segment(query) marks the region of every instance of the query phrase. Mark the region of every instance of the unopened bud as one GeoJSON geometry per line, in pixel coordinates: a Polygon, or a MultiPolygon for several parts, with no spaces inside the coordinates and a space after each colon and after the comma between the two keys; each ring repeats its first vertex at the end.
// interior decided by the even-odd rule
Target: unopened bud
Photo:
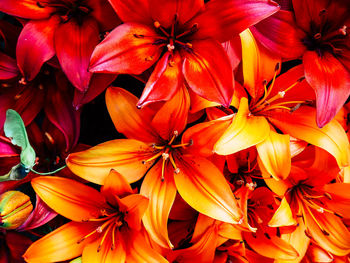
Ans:
{"type": "Polygon", "coordinates": [[[33,207],[29,197],[23,193],[18,191],[9,191],[0,195],[0,227],[7,229],[15,229],[23,224],[26,220],[32,211],[33,207]]]}

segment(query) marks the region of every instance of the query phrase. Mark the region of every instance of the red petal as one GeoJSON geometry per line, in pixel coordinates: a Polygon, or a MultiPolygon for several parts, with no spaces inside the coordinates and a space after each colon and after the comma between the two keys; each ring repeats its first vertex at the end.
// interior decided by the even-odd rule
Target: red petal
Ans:
{"type": "Polygon", "coordinates": [[[52,58],[55,54],[54,45],[54,34],[56,29],[60,22],[60,17],[56,15],[47,20],[29,21],[24,27],[18,39],[16,51],[17,61],[19,67],[22,73],[27,80],[32,80],[39,72],[43,63],[47,61],[52,58]]]}
{"type": "Polygon", "coordinates": [[[226,41],[251,26],[278,11],[279,7],[275,2],[266,0],[218,0],[214,1],[210,1],[204,5],[206,10],[188,22],[189,25],[198,24],[198,30],[193,37],[196,39],[214,38],[220,42],[226,41]]]}
{"type": "Polygon", "coordinates": [[[153,65],[158,59],[162,50],[158,45],[154,45],[154,43],[157,39],[158,35],[153,29],[147,26],[135,23],[126,23],[118,27],[108,34],[106,38],[97,46],[91,56],[90,71],[94,72],[111,73],[142,74],[141,73],[153,65]]]}
{"type": "Polygon", "coordinates": [[[190,105],[190,100],[189,95],[186,88],[183,86],[175,95],[172,99],[166,102],[159,110],[154,117],[151,124],[152,126],[164,140],[169,140],[173,137],[174,133],[181,134],[187,124],[187,118],[190,105]]]}
{"type": "Polygon", "coordinates": [[[177,20],[181,26],[183,24],[193,17],[204,5],[204,0],[149,0],[150,10],[151,15],[154,21],[159,21],[160,25],[168,29],[174,22],[175,15],[177,15],[177,20]]]}
{"type": "Polygon", "coordinates": [[[135,22],[139,23],[152,25],[153,22],[149,13],[149,1],[147,0],[109,0],[110,4],[111,4],[115,11],[124,23],[131,22],[135,22]]]}
{"type": "Polygon", "coordinates": [[[55,42],[56,54],[63,70],[70,81],[76,88],[82,91],[86,91],[88,87],[91,75],[88,71],[90,57],[94,48],[99,43],[99,31],[98,26],[95,20],[91,18],[87,19],[84,19],[81,24],[76,21],[71,19],[66,23],[60,25],[55,32],[55,42]]]}
{"type": "Polygon", "coordinates": [[[28,19],[42,19],[49,18],[50,14],[54,13],[57,10],[48,6],[44,7],[44,8],[39,6],[38,3],[41,1],[31,0],[25,0],[21,1],[15,0],[3,0],[1,1],[0,2],[0,11],[15,16],[17,16],[28,19]]]}
{"type": "Polygon", "coordinates": [[[301,39],[306,35],[299,29],[295,23],[294,16],[292,12],[280,10],[280,11],[269,17],[263,20],[250,29],[259,42],[266,48],[282,58],[293,59],[300,57],[305,50],[305,46],[302,44],[301,39]]]}
{"type": "Polygon", "coordinates": [[[19,71],[17,66],[16,64],[16,60],[8,56],[1,52],[0,53],[0,80],[5,80],[13,78],[18,76],[19,75],[19,71]]]}
{"type": "Polygon", "coordinates": [[[146,85],[138,103],[138,106],[144,106],[148,104],[148,103],[165,100],[168,100],[173,97],[176,92],[184,85],[184,80],[182,72],[182,60],[180,54],[176,51],[173,56],[170,52],[166,52],[162,57],[157,63],[146,85]]]}
{"type": "Polygon", "coordinates": [[[65,138],[66,144],[66,151],[68,151],[74,147],[78,141],[80,130],[80,111],[78,111],[73,108],[71,95],[69,95],[70,91],[67,89],[68,85],[68,82],[63,75],[57,74],[56,76],[57,80],[61,77],[64,83],[57,82],[57,86],[48,86],[47,99],[44,110],[50,122],[54,124],[63,134],[65,138]]]}
{"type": "Polygon", "coordinates": [[[322,127],[330,121],[342,107],[349,96],[350,92],[350,74],[336,58],[328,52],[323,54],[321,58],[315,51],[306,51],[303,57],[303,62],[305,69],[305,77],[308,83],[312,86],[316,93],[317,123],[318,127],[322,127]]]}
{"type": "Polygon", "coordinates": [[[229,107],[233,94],[234,85],[232,68],[228,57],[223,48],[218,42],[211,40],[204,40],[202,41],[192,41],[192,51],[190,52],[183,51],[181,55],[185,58],[183,68],[183,73],[188,84],[191,89],[200,96],[211,101],[217,102],[227,107],[229,107]]]}

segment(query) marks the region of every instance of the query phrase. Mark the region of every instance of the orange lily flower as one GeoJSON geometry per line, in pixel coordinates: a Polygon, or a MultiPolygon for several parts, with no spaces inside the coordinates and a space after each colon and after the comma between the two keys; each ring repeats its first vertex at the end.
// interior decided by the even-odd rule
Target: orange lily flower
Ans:
{"type": "Polygon", "coordinates": [[[106,100],[108,109],[115,126],[118,131],[130,139],[119,139],[103,143],[83,152],[71,154],[67,159],[67,165],[77,175],[98,184],[102,184],[110,169],[115,169],[123,175],[128,182],[136,182],[146,174],[139,193],[148,197],[150,201],[150,205],[143,218],[144,225],[151,236],[158,244],[164,247],[173,247],[168,236],[167,224],[169,213],[174,201],[177,191],[186,202],[194,209],[206,215],[221,221],[232,223],[240,222],[242,214],[226,180],[218,168],[207,159],[187,153],[187,147],[190,148],[191,141],[184,143],[178,142],[178,137],[186,127],[189,104],[189,98],[187,90],[183,87],[172,99],[164,103],[156,114],[150,107],[139,111],[135,106],[137,98],[123,89],[117,88],[108,88],[106,95],[106,100]]]}
{"type": "MultiPolygon", "coordinates": [[[[321,129],[316,124],[315,120],[316,110],[312,107],[305,105],[313,101],[315,95],[312,89],[304,79],[302,65],[294,68],[276,78],[279,68],[276,68],[270,85],[267,89],[267,82],[263,77],[263,66],[266,60],[266,65],[271,65],[274,59],[267,56],[257,44],[249,31],[241,33],[242,43],[242,53],[243,61],[246,61],[246,66],[243,65],[244,85],[250,96],[250,101],[244,91],[235,93],[235,100],[239,99],[238,113],[230,114],[209,122],[199,124],[189,129],[184,135],[184,139],[192,138],[194,143],[194,149],[200,149],[200,153],[211,153],[212,149],[216,153],[222,155],[228,155],[239,152],[252,146],[256,146],[261,163],[269,173],[277,180],[286,178],[289,174],[291,163],[290,136],[307,142],[324,149],[333,155],[336,159],[340,168],[347,167],[350,159],[349,142],[343,129],[337,121],[331,121],[321,129]],[[256,60],[248,59],[249,51],[255,55],[256,60]],[[275,131],[283,131],[284,135],[275,131]],[[255,69],[253,76],[251,68],[255,69]]],[[[271,72],[267,72],[267,76],[272,76],[271,72]]]]}
{"type": "Polygon", "coordinates": [[[32,179],[32,185],[37,194],[52,208],[58,213],[73,221],[64,225],[45,236],[30,246],[24,255],[26,262],[56,262],[71,259],[81,255],[83,262],[167,262],[164,258],[147,245],[145,237],[140,233],[142,229],[141,218],[148,206],[147,198],[138,194],[134,194],[130,186],[120,174],[112,170],[107,177],[104,185],[99,192],[93,188],[70,179],[49,176],[32,179]]]}
{"type": "Polygon", "coordinates": [[[306,151],[299,156],[299,160],[294,162],[292,166],[291,173],[287,179],[283,181],[265,180],[267,184],[274,192],[283,197],[280,206],[269,223],[270,226],[281,227],[289,226],[286,228],[281,228],[282,239],[290,242],[298,251],[300,256],[297,262],[299,262],[305,254],[311,239],[319,245],[324,250],[338,256],[343,256],[350,253],[350,232],[344,224],[342,218],[350,218],[348,196],[349,185],[344,183],[329,183],[338,176],[339,170],[333,158],[325,151],[315,148],[315,156],[310,156],[310,152],[306,151]],[[312,160],[311,166],[310,159],[312,160]]]}

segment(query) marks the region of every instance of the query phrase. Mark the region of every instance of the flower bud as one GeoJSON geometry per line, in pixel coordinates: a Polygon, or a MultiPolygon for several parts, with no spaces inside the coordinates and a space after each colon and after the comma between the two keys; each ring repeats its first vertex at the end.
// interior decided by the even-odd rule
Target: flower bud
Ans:
{"type": "Polygon", "coordinates": [[[8,191],[0,195],[0,227],[7,229],[14,229],[18,227],[24,223],[30,214],[33,208],[32,204],[29,197],[23,193],[18,191],[8,191]]]}

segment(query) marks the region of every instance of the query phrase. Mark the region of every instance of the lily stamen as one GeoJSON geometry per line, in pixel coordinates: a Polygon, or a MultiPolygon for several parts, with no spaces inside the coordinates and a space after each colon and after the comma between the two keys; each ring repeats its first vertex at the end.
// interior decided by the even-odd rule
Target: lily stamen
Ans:
{"type": "Polygon", "coordinates": [[[145,164],[151,161],[152,161],[157,158],[163,154],[163,152],[159,151],[161,152],[159,152],[150,158],[146,160],[143,160],[142,163],[145,164]]]}
{"type": "Polygon", "coordinates": [[[113,220],[111,220],[109,221],[114,223],[109,224],[107,228],[104,233],[102,238],[97,249],[97,252],[100,252],[102,245],[104,242],[107,236],[107,235],[112,228],[115,224],[115,221],[113,220]]]}
{"type": "Polygon", "coordinates": [[[177,175],[180,171],[180,170],[176,165],[176,164],[172,155],[170,155],[170,161],[174,169],[174,171],[177,175]]]}
{"type": "Polygon", "coordinates": [[[165,36],[169,38],[170,36],[166,31],[157,20],[156,22],[155,20],[154,25],[154,26],[162,32],[165,36]]]}

